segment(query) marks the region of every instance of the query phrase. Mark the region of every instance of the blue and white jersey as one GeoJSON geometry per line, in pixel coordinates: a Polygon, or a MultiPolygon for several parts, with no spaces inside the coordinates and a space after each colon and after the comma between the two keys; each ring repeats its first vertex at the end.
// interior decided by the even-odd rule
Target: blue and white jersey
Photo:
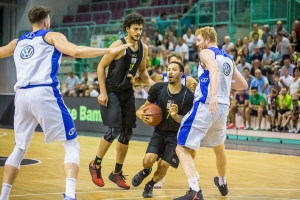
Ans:
{"type": "MultiPolygon", "coordinates": [[[[181,84],[184,86],[186,86],[186,77],[187,77],[184,73],[181,79],[181,84]]],[[[168,82],[167,73],[163,73],[163,78],[162,82],[168,82]]]]}
{"type": "Polygon", "coordinates": [[[45,34],[49,32],[48,30],[39,30],[35,32],[27,33],[20,37],[17,43],[14,53],[14,59],[16,67],[17,78],[17,82],[14,87],[15,92],[16,91],[21,88],[24,88],[40,86],[48,86],[59,87],[59,82],[56,76],[59,68],[62,54],[52,45],[46,42],[44,39],[45,34]]]}
{"type": "MultiPolygon", "coordinates": [[[[230,105],[230,94],[231,86],[233,71],[233,67],[234,67],[232,58],[224,51],[214,47],[207,48],[215,53],[215,58],[217,62],[219,70],[220,76],[219,87],[217,95],[218,101],[218,103],[228,105],[230,105]]],[[[199,101],[200,103],[207,104],[209,103],[210,91],[210,82],[209,71],[204,68],[201,64],[201,61],[198,69],[198,73],[199,83],[195,91],[195,100],[193,101],[199,101]]]]}

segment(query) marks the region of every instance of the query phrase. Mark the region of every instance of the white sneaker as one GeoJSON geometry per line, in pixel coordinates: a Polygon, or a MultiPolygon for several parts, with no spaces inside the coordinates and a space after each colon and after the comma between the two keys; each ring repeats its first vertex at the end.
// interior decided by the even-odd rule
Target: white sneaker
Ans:
{"type": "Polygon", "coordinates": [[[261,130],[260,126],[258,126],[253,129],[253,130],[257,131],[258,129],[260,131],[261,130]]]}
{"type": "Polygon", "coordinates": [[[156,189],[161,189],[162,188],[162,184],[165,178],[162,179],[158,182],[155,184],[153,188],[156,189]]]}
{"type": "Polygon", "coordinates": [[[295,133],[297,131],[296,128],[291,128],[293,129],[289,130],[289,133],[295,133]]]}

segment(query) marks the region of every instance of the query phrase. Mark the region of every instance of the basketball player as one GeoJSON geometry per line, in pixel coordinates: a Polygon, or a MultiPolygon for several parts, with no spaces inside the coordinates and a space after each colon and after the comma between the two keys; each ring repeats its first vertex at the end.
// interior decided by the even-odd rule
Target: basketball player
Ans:
{"type": "Polygon", "coordinates": [[[200,59],[201,61],[198,72],[199,84],[196,88],[193,108],[189,112],[183,119],[178,134],[178,143],[176,151],[184,171],[187,177],[190,188],[189,192],[185,195],[173,200],[203,200],[203,196],[197,182],[195,167],[192,157],[190,154],[190,149],[199,150],[201,140],[205,144],[213,147],[216,157],[217,169],[220,177],[214,177],[214,182],[223,196],[227,196],[228,192],[226,177],[226,165],[227,161],[225,151],[224,142],[226,138],[226,123],[229,107],[230,92],[231,88],[238,90],[246,90],[248,86],[246,81],[237,69],[232,58],[224,51],[217,48],[217,34],[213,27],[205,27],[197,30],[195,34],[197,38],[197,45],[200,51],[200,59]]]}
{"type": "Polygon", "coordinates": [[[149,123],[153,120],[151,114],[145,113],[148,105],[155,103],[163,110],[163,121],[157,126],[156,126],[152,137],[149,143],[143,162],[144,169],[135,175],[132,180],[132,185],[136,187],[140,185],[144,179],[151,173],[152,167],[159,157],[161,159],[151,181],[146,184],[142,195],[144,198],[148,198],[152,197],[153,188],[154,184],[162,179],[165,175],[170,165],[175,168],[179,166],[179,161],[175,151],[177,143],[177,133],[183,116],[192,108],[194,96],[191,91],[181,84],[181,80],[184,72],[184,68],[182,64],[178,62],[172,62],[168,65],[167,72],[168,83],[165,82],[161,83],[157,83],[150,88],[148,99],[139,109],[136,114],[145,124],[149,123]]]}
{"type": "Polygon", "coordinates": [[[104,187],[104,182],[101,173],[101,164],[104,157],[112,142],[119,136],[117,144],[116,163],[114,171],[109,175],[109,179],[120,187],[128,190],[131,186],[125,182],[125,178],[123,175],[122,168],[128,149],[129,142],[133,134],[132,129],[136,127],[135,102],[134,92],[130,80],[130,75],[134,77],[137,71],[139,73],[139,77],[145,82],[153,86],[154,83],[149,76],[146,69],[146,55],[148,55],[148,47],[140,41],[140,38],[144,24],[144,20],[142,16],[138,14],[131,14],[126,17],[123,26],[123,30],[127,32],[127,36],[113,43],[110,47],[116,47],[127,43],[131,43],[134,45],[125,51],[104,56],[98,67],[98,74],[100,90],[100,94],[98,98],[100,105],[101,114],[104,125],[108,126],[109,129],[101,139],[99,148],[95,159],[89,165],[89,170],[92,177],[92,181],[99,187],[104,187]],[[109,66],[107,77],[105,78],[105,69],[109,66]]]}
{"type": "Polygon", "coordinates": [[[97,57],[109,53],[114,53],[125,49],[131,45],[125,45],[110,49],[100,49],[81,46],[77,46],[67,41],[66,37],[60,33],[53,32],[49,32],[50,26],[50,9],[40,6],[38,6],[31,9],[27,15],[32,26],[32,32],[27,33],[19,38],[12,41],[6,46],[0,48],[0,58],[7,57],[14,55],[14,59],[17,73],[17,82],[14,87],[16,93],[15,98],[15,115],[14,120],[15,142],[15,146],[13,151],[6,161],[5,165],[1,195],[0,200],[8,200],[11,188],[18,174],[21,162],[25,154],[37,125],[40,124],[44,132],[46,144],[57,140],[61,141],[66,151],[64,163],[64,167],[66,176],[66,191],[64,197],[65,200],[75,200],[75,189],[79,166],[79,157],[80,147],[76,137],[77,137],[75,126],[59,91],[59,82],[56,77],[58,72],[62,53],[71,56],[81,58],[88,58],[97,57]]]}

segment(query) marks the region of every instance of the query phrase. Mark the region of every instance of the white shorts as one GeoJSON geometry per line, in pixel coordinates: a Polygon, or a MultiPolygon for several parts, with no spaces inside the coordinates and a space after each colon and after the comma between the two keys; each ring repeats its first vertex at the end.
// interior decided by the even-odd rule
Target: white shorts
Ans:
{"type": "Polygon", "coordinates": [[[14,119],[15,141],[16,146],[22,149],[27,149],[31,140],[36,127],[40,124],[44,132],[45,136],[45,142],[48,143],[55,141],[61,141],[70,140],[76,138],[77,136],[76,130],[72,119],[69,112],[62,99],[62,97],[58,89],[50,86],[41,86],[39,87],[35,87],[17,90],[15,97],[15,114],[14,119]]]}
{"type": "Polygon", "coordinates": [[[200,142],[202,143],[201,145],[208,146],[212,147],[217,146],[224,142],[226,139],[226,126],[227,116],[229,112],[229,106],[222,104],[218,104],[218,109],[215,115],[211,115],[208,104],[203,104],[199,102],[195,102],[192,109],[186,114],[182,120],[180,128],[178,134],[178,145],[188,147],[197,151],[200,147],[200,142]]]}

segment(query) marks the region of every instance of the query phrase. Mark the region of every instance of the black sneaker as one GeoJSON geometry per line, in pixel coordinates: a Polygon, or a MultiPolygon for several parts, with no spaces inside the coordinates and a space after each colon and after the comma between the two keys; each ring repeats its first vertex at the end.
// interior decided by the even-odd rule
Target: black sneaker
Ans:
{"type": "Polygon", "coordinates": [[[277,126],[276,131],[278,132],[282,132],[283,129],[281,128],[283,127],[277,126]]]}
{"type": "Polygon", "coordinates": [[[135,187],[139,186],[146,177],[151,173],[152,169],[153,168],[150,168],[150,172],[148,174],[143,171],[145,170],[142,170],[138,173],[132,178],[132,185],[135,187]]]}
{"type": "Polygon", "coordinates": [[[142,195],[144,198],[152,198],[153,194],[153,186],[146,184],[143,192],[142,195]]]}
{"type": "Polygon", "coordinates": [[[218,188],[222,196],[225,196],[229,194],[229,193],[227,185],[228,184],[224,185],[224,183],[221,187],[219,184],[219,177],[215,177],[214,179],[214,183],[218,188]]]}
{"type": "Polygon", "coordinates": [[[188,190],[186,194],[186,195],[183,196],[178,198],[172,199],[175,200],[204,200],[203,197],[201,189],[197,192],[195,191],[190,188],[189,192],[188,190]]]}

